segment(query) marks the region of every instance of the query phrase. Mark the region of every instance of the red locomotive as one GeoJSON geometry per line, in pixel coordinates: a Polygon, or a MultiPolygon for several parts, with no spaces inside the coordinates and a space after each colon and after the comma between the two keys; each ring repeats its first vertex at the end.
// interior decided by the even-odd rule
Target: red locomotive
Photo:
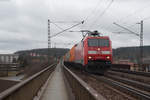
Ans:
{"type": "Polygon", "coordinates": [[[76,67],[78,63],[78,65],[83,65],[79,67],[89,72],[99,73],[102,74],[111,66],[112,60],[112,52],[111,41],[108,36],[100,36],[100,34],[96,31],[92,32],[87,32],[88,36],[85,36],[84,39],[81,40],[81,42],[73,46],[69,52],[65,55],[64,59],[65,63],[74,64],[76,63],[76,66],[73,67],[76,67]]]}

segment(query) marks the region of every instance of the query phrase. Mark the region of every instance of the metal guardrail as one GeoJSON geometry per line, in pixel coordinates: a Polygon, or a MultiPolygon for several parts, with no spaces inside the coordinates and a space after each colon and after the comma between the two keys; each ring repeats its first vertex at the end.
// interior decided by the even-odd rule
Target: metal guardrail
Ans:
{"type": "Polygon", "coordinates": [[[0,63],[0,65],[19,65],[19,63],[0,63]]]}
{"type": "Polygon", "coordinates": [[[0,71],[18,71],[22,69],[21,67],[0,67],[0,71]]]}
{"type": "Polygon", "coordinates": [[[130,68],[131,66],[127,64],[112,64],[111,68],[122,69],[126,70],[130,70],[130,68]]]}
{"type": "Polygon", "coordinates": [[[69,70],[69,69],[64,66],[63,69],[64,73],[66,78],[69,83],[70,87],[71,86],[73,94],[75,95],[75,100],[106,100],[103,96],[99,95],[96,91],[87,84],[77,76],[69,70]]]}
{"type": "Polygon", "coordinates": [[[56,64],[54,64],[37,73],[27,79],[23,81],[8,89],[0,94],[0,100],[31,100],[35,97],[42,86],[46,81],[52,72],[54,71],[56,64]]]}

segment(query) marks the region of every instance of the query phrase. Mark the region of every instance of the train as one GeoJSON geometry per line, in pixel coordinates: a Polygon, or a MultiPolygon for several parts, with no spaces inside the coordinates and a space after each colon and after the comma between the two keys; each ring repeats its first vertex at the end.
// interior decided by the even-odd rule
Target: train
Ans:
{"type": "Polygon", "coordinates": [[[112,62],[112,47],[110,38],[107,36],[101,36],[99,32],[97,31],[93,31],[95,32],[88,31],[86,36],[77,44],[76,44],[71,48],[69,52],[65,54],[64,59],[64,63],[71,66],[80,68],[82,70],[92,73],[104,74],[111,66],[112,62]]]}

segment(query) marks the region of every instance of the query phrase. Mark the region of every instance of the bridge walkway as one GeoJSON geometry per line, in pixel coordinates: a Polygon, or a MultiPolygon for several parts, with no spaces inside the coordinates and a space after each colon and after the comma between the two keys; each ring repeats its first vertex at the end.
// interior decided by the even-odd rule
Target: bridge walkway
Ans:
{"type": "Polygon", "coordinates": [[[69,100],[69,95],[66,85],[64,81],[63,74],[62,70],[60,66],[60,63],[59,63],[56,68],[56,70],[55,70],[53,75],[51,79],[48,81],[48,85],[45,90],[44,94],[42,95],[41,100],[69,100]]]}

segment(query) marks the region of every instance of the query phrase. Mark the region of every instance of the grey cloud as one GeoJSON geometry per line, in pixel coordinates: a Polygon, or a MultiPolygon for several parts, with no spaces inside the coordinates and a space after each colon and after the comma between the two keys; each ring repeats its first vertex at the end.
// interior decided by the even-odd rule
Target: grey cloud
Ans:
{"type": "MultiPolygon", "coordinates": [[[[149,0],[115,0],[111,7],[109,8],[103,16],[99,18],[99,15],[104,9],[111,0],[103,0],[93,13],[91,13],[97,4],[98,0],[60,0],[36,0],[36,2],[33,0],[12,0],[9,2],[0,2],[0,49],[1,47],[0,53],[6,51],[13,51],[22,49],[39,48],[43,47],[43,48],[47,47],[47,21],[48,17],[51,21],[80,21],[84,19],[91,14],[87,21],[86,19],[85,25],[79,26],[71,30],[79,30],[83,29],[94,30],[98,30],[104,34],[109,36],[112,40],[113,46],[114,48],[122,46],[132,46],[139,45],[139,41],[137,37],[128,34],[120,35],[113,34],[112,32],[119,31],[123,29],[121,29],[112,24],[115,21],[122,25],[129,27],[133,24],[139,21],[143,18],[150,16],[149,11],[150,7],[146,7],[146,5],[150,4],[149,0]],[[138,9],[144,8],[145,6],[146,8],[132,15],[131,14],[138,9]],[[95,23],[92,22],[96,19],[95,23]],[[131,15],[127,17],[127,15],[131,15]]],[[[80,41],[82,37],[81,33],[73,33],[65,32],[52,39],[53,43],[56,42],[74,42],[76,43],[80,41]]],[[[145,44],[149,44],[150,40],[149,29],[149,20],[144,22],[144,36],[145,44]]],[[[61,30],[52,25],[51,26],[51,34],[55,34],[61,30]]],[[[69,27],[74,24],[57,24],[64,29],[69,27]]],[[[135,27],[131,27],[132,30],[138,32],[139,27],[137,26],[135,27]]],[[[63,45],[59,45],[59,47],[63,47],[63,45]]]]}

